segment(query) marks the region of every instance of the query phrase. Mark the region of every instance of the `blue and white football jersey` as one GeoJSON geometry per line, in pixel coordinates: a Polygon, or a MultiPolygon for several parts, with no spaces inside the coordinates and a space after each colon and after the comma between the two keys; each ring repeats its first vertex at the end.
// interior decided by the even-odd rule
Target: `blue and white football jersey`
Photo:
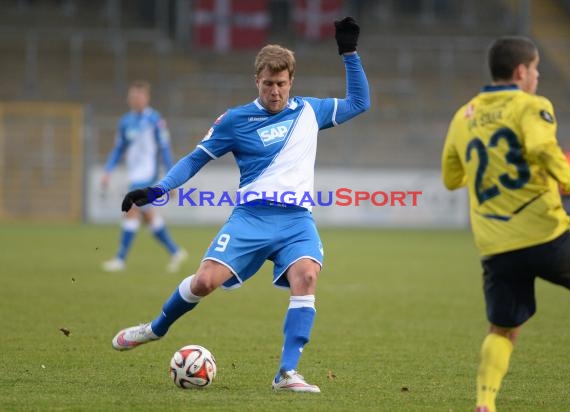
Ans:
{"type": "MultiPolygon", "coordinates": [[[[229,152],[233,154],[240,171],[239,193],[247,195],[247,202],[265,198],[278,201],[285,195],[298,201],[307,193],[313,198],[314,172],[317,144],[317,137],[319,130],[335,126],[348,120],[368,109],[370,105],[368,83],[357,54],[343,56],[346,69],[347,95],[344,99],[331,98],[297,97],[290,98],[285,108],[280,113],[270,113],[263,107],[258,99],[248,104],[230,109],[218,117],[206,135],[194,151],[181,160],[177,164],[158,185],[167,191],[171,190],[183,184],[210,160],[218,158],[229,152]]],[[[311,210],[310,204],[304,203],[299,205],[311,210]]]]}
{"type": "Polygon", "coordinates": [[[335,106],[334,98],[324,100],[296,97],[289,100],[287,107],[277,114],[270,114],[261,106],[258,100],[244,106],[229,110],[216,121],[210,132],[198,146],[214,159],[228,152],[233,152],[240,171],[240,192],[244,195],[248,193],[248,200],[260,199],[265,195],[289,193],[300,199],[304,192],[313,193],[314,167],[317,143],[317,134],[319,129],[332,126],[332,117],[335,106]]]}
{"type": "Polygon", "coordinates": [[[112,171],[119,161],[122,155],[126,152],[126,163],[128,178],[132,186],[150,185],[157,180],[159,171],[159,153],[167,171],[172,167],[172,160],[169,131],[164,120],[156,110],[148,107],[139,113],[132,111],[126,114],[120,119],[115,140],[115,146],[110,154],[105,167],[106,172],[112,171]]]}

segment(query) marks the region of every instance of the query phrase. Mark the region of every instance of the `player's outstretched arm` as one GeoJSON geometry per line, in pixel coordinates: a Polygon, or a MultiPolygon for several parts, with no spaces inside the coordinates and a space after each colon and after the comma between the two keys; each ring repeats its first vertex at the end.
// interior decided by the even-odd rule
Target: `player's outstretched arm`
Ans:
{"type": "Polygon", "coordinates": [[[338,47],[338,51],[343,57],[346,73],[346,98],[338,100],[338,105],[336,117],[336,122],[340,124],[369,109],[370,105],[370,99],[369,84],[361,63],[360,58],[356,52],[357,45],[360,32],[360,28],[354,18],[350,17],[345,17],[344,19],[335,21],[335,37],[338,47]]]}
{"type": "Polygon", "coordinates": [[[338,52],[341,56],[346,53],[351,53],[356,51],[360,30],[359,26],[353,17],[346,17],[343,19],[334,21],[335,31],[335,37],[338,48],[338,52]]]}

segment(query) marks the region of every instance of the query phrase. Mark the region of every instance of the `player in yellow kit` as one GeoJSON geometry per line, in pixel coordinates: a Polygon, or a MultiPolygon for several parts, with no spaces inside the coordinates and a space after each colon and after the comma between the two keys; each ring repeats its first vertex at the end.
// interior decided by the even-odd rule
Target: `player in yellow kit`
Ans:
{"type": "Polygon", "coordinates": [[[496,412],[495,398],[508,367],[513,346],[523,324],[534,314],[536,309],[534,287],[536,277],[570,288],[570,253],[569,218],[562,206],[559,190],[570,191],[570,167],[556,139],[556,122],[551,101],[537,95],[539,54],[533,42],[529,38],[510,36],[496,39],[489,50],[488,61],[493,82],[458,110],[450,124],[442,155],[442,173],[445,186],[451,190],[466,186],[469,192],[471,225],[476,245],[481,255],[487,315],[490,325],[489,333],[483,341],[477,377],[477,412],[496,412]]]}

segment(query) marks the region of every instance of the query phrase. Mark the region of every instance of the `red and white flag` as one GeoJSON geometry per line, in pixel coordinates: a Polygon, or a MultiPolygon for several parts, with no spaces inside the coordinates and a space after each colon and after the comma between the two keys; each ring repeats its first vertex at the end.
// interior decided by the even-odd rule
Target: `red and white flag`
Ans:
{"type": "Polygon", "coordinates": [[[221,52],[236,49],[258,48],[265,44],[270,20],[268,8],[268,0],[195,0],[193,8],[193,24],[194,44],[199,47],[210,48],[221,52]]]}
{"type": "Polygon", "coordinates": [[[342,18],[343,4],[343,0],[295,0],[293,14],[296,28],[296,32],[301,34],[306,38],[312,40],[316,40],[328,38],[334,35],[334,20],[342,18]]]}

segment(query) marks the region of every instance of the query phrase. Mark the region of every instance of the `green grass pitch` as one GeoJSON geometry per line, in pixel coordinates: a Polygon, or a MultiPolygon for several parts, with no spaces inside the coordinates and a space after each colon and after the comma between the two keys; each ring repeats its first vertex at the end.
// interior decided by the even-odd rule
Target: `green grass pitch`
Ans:
{"type": "MultiPolygon", "coordinates": [[[[190,252],[191,258],[179,275],[165,274],[167,255],[144,229],[135,241],[126,272],[119,274],[102,273],[100,263],[114,254],[118,235],[117,226],[104,226],[5,223],[0,226],[0,411],[381,411],[472,411],[474,407],[474,380],[479,347],[486,330],[479,263],[469,231],[320,230],[325,247],[325,267],[318,282],[317,315],[311,341],[306,348],[298,370],[321,388],[322,394],[273,393],[269,385],[279,363],[283,317],[288,304],[288,292],[271,287],[271,265],[267,265],[240,290],[217,291],[173,326],[165,339],[122,354],[111,349],[111,339],[120,328],[152,319],[185,274],[192,273],[215,232],[216,228],[172,227],[172,235],[190,252]],[[209,348],[217,358],[218,378],[205,390],[180,390],[171,382],[167,370],[171,356],[179,347],[195,343],[209,348]],[[67,337],[60,329],[71,331],[67,337]]],[[[498,400],[499,411],[563,411],[569,409],[568,361],[570,296],[566,290],[537,281],[538,314],[524,327],[498,400]]]]}

